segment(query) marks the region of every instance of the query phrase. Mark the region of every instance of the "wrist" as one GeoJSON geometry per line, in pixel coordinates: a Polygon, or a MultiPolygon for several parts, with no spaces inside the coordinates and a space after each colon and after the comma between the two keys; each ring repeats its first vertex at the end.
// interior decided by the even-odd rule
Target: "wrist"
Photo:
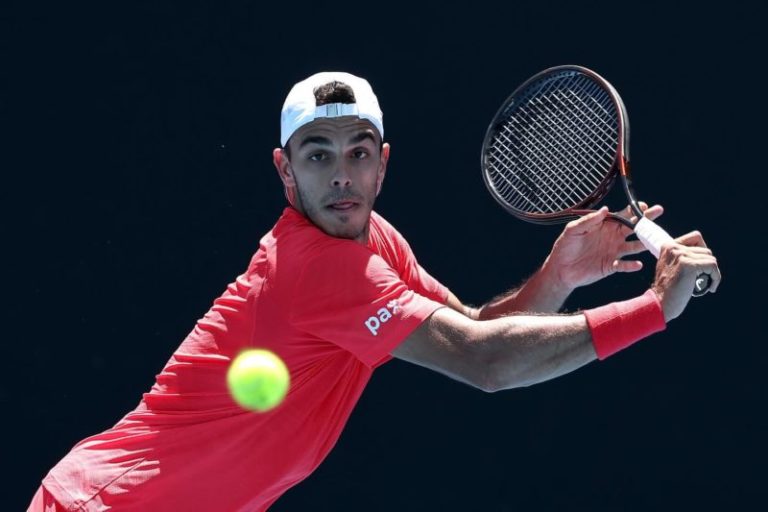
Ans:
{"type": "Polygon", "coordinates": [[[568,296],[574,291],[576,287],[568,283],[563,279],[559,270],[559,265],[553,264],[550,257],[548,257],[539,270],[539,277],[544,284],[551,293],[564,297],[568,296]]]}
{"type": "Polygon", "coordinates": [[[656,332],[664,330],[666,326],[665,316],[659,299],[654,290],[650,289],[641,296],[625,301],[613,303],[583,312],[592,336],[593,345],[598,358],[602,360],[628,347],[638,341],[656,332]]]}
{"type": "Polygon", "coordinates": [[[668,313],[666,308],[664,307],[665,301],[664,302],[665,291],[663,287],[658,286],[655,284],[651,286],[650,290],[654,292],[659,301],[665,320],[667,323],[676,318],[677,317],[668,313]]]}

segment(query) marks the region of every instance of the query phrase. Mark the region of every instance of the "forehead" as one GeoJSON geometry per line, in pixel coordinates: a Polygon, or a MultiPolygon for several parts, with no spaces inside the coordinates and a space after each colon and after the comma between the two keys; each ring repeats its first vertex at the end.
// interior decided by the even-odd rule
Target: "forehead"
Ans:
{"type": "Polygon", "coordinates": [[[367,132],[373,135],[374,141],[380,142],[380,136],[378,131],[370,121],[353,116],[345,116],[343,117],[318,119],[305,125],[300,128],[291,136],[290,141],[296,144],[300,144],[304,140],[311,137],[324,137],[332,141],[345,142],[359,134],[367,132]]]}

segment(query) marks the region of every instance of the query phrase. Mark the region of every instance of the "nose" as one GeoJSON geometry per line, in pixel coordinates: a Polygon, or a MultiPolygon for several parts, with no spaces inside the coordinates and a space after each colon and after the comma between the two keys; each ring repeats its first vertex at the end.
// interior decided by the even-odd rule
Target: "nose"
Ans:
{"type": "Polygon", "coordinates": [[[335,172],[332,177],[331,185],[334,187],[349,187],[352,183],[350,174],[348,169],[343,161],[337,165],[335,172]]]}

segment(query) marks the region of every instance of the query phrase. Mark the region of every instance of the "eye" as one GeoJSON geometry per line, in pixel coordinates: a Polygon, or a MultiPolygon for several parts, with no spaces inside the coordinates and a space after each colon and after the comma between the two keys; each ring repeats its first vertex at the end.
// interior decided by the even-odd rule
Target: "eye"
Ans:
{"type": "Polygon", "coordinates": [[[317,162],[322,161],[327,159],[327,154],[324,152],[314,152],[316,153],[311,153],[308,157],[309,160],[317,162]]]}
{"type": "Polygon", "coordinates": [[[368,151],[364,149],[360,148],[355,150],[354,149],[353,155],[355,159],[359,159],[359,160],[367,158],[369,155],[368,151]]]}

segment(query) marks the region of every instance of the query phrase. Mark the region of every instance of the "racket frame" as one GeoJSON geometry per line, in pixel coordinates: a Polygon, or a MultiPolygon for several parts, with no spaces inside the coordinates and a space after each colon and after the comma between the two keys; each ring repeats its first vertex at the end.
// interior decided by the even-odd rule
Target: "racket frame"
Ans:
{"type": "MultiPolygon", "coordinates": [[[[592,212],[591,208],[604,199],[613,186],[617,175],[621,176],[622,185],[633,213],[639,218],[643,215],[635,196],[630,174],[629,155],[629,121],[625,105],[615,88],[604,78],[592,70],[579,65],[562,65],[548,68],[530,77],[510,94],[497,111],[485,134],[481,154],[481,166],[484,183],[495,200],[512,215],[526,221],[541,224],[557,224],[570,221],[592,212]],[[486,170],[490,143],[496,134],[498,126],[509,117],[509,111],[515,108],[521,98],[525,98],[527,92],[531,85],[544,79],[548,76],[561,73],[579,73],[587,76],[599,85],[606,91],[616,111],[618,119],[618,142],[616,154],[610,169],[593,192],[573,208],[557,213],[523,213],[507,204],[496,190],[486,170]]],[[[624,217],[611,213],[609,217],[633,229],[635,225],[624,217]]]]}
{"type": "MultiPolygon", "coordinates": [[[[631,178],[629,156],[629,121],[625,105],[617,91],[609,82],[593,70],[577,65],[563,65],[548,68],[532,76],[512,92],[497,111],[486,132],[483,142],[481,154],[481,167],[484,183],[495,200],[513,216],[529,222],[541,224],[556,224],[570,221],[593,212],[590,208],[594,206],[606,196],[614,184],[617,174],[621,177],[622,185],[631,210],[636,218],[635,222],[611,212],[608,218],[621,223],[633,231],[648,249],[658,258],[661,245],[673,238],[659,226],[645,217],[636,198],[631,178]],[[508,120],[510,110],[517,107],[517,100],[524,96],[531,85],[551,75],[565,72],[576,72],[587,76],[600,85],[608,95],[616,110],[617,116],[618,141],[616,154],[609,170],[594,191],[574,207],[555,213],[524,213],[512,207],[503,200],[488,175],[486,162],[490,148],[490,141],[494,137],[501,122],[508,120]]],[[[692,295],[696,297],[706,294],[711,284],[711,277],[707,274],[700,274],[697,279],[692,295]]]]}

